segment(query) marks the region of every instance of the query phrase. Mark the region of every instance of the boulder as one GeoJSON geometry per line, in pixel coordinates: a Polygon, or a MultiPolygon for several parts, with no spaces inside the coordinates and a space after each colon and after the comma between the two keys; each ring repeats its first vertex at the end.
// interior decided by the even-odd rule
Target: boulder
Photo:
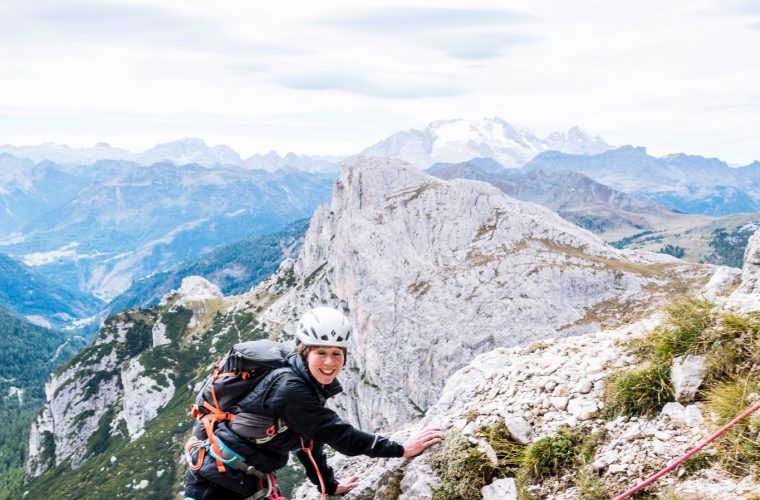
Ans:
{"type": "Polygon", "coordinates": [[[517,490],[515,480],[512,478],[505,478],[496,480],[490,484],[485,486],[481,489],[481,493],[483,496],[483,500],[517,500],[517,490]]]}
{"type": "Polygon", "coordinates": [[[690,402],[694,400],[697,392],[703,381],[706,374],[706,358],[703,356],[696,356],[688,355],[678,357],[674,359],[671,367],[671,381],[673,385],[676,400],[682,403],[690,402]]]}
{"type": "Polygon", "coordinates": [[[529,444],[532,440],[533,436],[533,430],[529,423],[524,419],[520,417],[511,417],[505,419],[505,424],[511,436],[517,443],[525,445],[529,444]]]}

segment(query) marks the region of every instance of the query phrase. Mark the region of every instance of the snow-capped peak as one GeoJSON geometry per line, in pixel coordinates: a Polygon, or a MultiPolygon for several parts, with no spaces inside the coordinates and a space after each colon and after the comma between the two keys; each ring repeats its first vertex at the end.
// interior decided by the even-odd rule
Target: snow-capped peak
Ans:
{"type": "Polygon", "coordinates": [[[512,124],[498,117],[475,120],[454,119],[437,121],[429,124],[424,130],[411,130],[397,133],[364,150],[361,154],[372,156],[383,156],[406,161],[420,168],[426,168],[436,163],[456,163],[466,161],[476,157],[486,157],[494,159],[506,167],[518,167],[526,163],[540,152],[554,150],[576,154],[597,154],[612,148],[599,137],[592,137],[578,127],[571,128],[567,133],[555,132],[544,140],[537,137],[526,127],[512,124]]]}

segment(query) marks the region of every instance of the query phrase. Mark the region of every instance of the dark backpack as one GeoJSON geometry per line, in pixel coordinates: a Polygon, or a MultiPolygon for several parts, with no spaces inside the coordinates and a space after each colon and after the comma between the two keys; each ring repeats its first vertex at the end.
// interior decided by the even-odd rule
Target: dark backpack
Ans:
{"type": "MultiPolygon", "coordinates": [[[[197,418],[211,446],[219,448],[214,433],[216,422],[231,421],[231,425],[239,423],[234,421],[238,415],[236,404],[255,389],[263,379],[276,370],[284,373],[289,371],[288,359],[295,354],[293,348],[281,343],[267,340],[258,340],[235,344],[223,359],[216,364],[213,372],[204,383],[192,406],[191,416],[197,418]]],[[[280,420],[247,413],[240,413],[239,425],[249,439],[258,443],[264,443],[287,429],[280,420]]],[[[268,377],[269,386],[274,385],[276,377],[268,377]]]]}

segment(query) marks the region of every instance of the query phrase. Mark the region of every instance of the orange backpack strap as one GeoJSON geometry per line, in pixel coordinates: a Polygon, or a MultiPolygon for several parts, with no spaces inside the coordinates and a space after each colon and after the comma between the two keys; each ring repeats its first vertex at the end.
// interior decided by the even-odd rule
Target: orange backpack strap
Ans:
{"type": "MultiPolygon", "coordinates": [[[[235,419],[235,414],[224,412],[219,409],[218,404],[215,406],[210,404],[204,400],[203,406],[212,413],[203,415],[200,419],[203,425],[212,450],[216,457],[220,457],[222,453],[221,449],[214,433],[214,428],[217,421],[231,421],[235,419]]],[[[217,467],[220,472],[226,472],[225,466],[221,460],[217,458],[216,463],[217,467]]],[[[212,393],[216,404],[216,397],[212,387],[212,393]]]]}
{"type": "MultiPolygon", "coordinates": [[[[215,436],[214,432],[214,428],[215,418],[211,415],[206,415],[200,419],[203,424],[206,434],[213,451],[217,457],[221,456],[221,450],[215,436]]],[[[224,472],[227,470],[221,460],[217,458],[216,463],[219,472],[224,472]]]]}

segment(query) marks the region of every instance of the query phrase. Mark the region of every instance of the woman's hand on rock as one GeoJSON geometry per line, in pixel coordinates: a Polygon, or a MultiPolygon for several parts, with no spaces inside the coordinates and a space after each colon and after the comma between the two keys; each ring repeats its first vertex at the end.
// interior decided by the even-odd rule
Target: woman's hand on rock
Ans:
{"type": "Polygon", "coordinates": [[[345,480],[341,481],[336,489],[335,494],[340,495],[344,494],[353,489],[358,485],[359,480],[359,476],[355,475],[345,480]]]}
{"type": "Polygon", "coordinates": [[[438,428],[430,428],[425,430],[403,443],[404,451],[403,457],[413,457],[418,455],[424,451],[428,447],[440,442],[443,432],[438,428]]]}

